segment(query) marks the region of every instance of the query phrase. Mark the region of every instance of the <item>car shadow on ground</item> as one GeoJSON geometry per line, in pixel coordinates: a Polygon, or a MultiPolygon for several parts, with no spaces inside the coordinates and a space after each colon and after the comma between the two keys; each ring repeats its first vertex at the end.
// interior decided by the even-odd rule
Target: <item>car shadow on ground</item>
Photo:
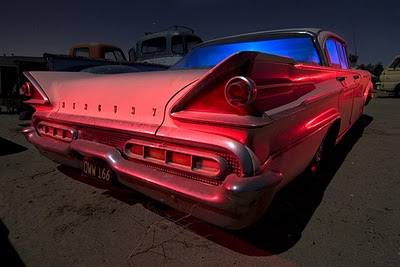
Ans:
{"type": "Polygon", "coordinates": [[[279,254],[291,248],[301,237],[302,232],[308,223],[317,208],[323,199],[324,193],[338,170],[343,163],[346,157],[363,133],[365,128],[373,121],[371,116],[363,115],[349,131],[336,147],[333,153],[332,160],[317,174],[311,174],[311,172],[305,172],[299,176],[291,183],[277,194],[271,205],[263,217],[255,224],[247,229],[237,232],[236,236],[245,241],[272,254],[279,254]]]}
{"type": "MultiPolygon", "coordinates": [[[[303,231],[322,200],[326,189],[344,161],[346,157],[363,133],[365,128],[372,122],[373,118],[367,115],[363,115],[355,124],[336,147],[333,156],[333,161],[323,169],[323,171],[317,174],[310,174],[310,172],[306,172],[298,176],[294,181],[278,192],[273,201],[264,215],[260,220],[253,225],[245,229],[237,231],[224,230],[199,221],[190,217],[185,221],[179,220],[179,224],[186,225],[192,231],[220,245],[239,253],[251,256],[265,256],[279,254],[288,250],[296,244],[300,239],[303,231]]],[[[171,213],[163,215],[174,220],[178,220],[179,216],[171,216],[171,213]]]]}
{"type": "Polygon", "coordinates": [[[10,241],[8,237],[9,235],[9,231],[0,218],[0,263],[4,266],[25,266],[25,265],[16,251],[10,241]]]}
{"type": "Polygon", "coordinates": [[[120,185],[109,185],[87,178],[83,177],[69,169],[62,166],[58,167],[60,171],[72,178],[99,188],[108,190],[103,193],[131,205],[139,204],[172,222],[177,224],[198,235],[238,253],[251,256],[265,256],[279,254],[288,250],[298,242],[304,230],[323,198],[326,189],[354,145],[362,135],[366,127],[372,122],[373,118],[363,114],[336,147],[332,158],[335,159],[318,174],[303,173],[278,193],[264,215],[260,220],[253,225],[245,229],[233,231],[219,228],[182,213],[132,190],[120,185]]]}
{"type": "Polygon", "coordinates": [[[0,138],[0,156],[4,156],[8,155],[22,152],[27,150],[27,148],[25,147],[8,140],[1,137],[0,138]]]}

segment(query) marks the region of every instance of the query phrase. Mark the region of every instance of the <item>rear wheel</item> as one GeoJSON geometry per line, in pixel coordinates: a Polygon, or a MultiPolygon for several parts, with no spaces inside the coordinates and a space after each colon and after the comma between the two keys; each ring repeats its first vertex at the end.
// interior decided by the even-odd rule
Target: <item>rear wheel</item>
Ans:
{"type": "Polygon", "coordinates": [[[330,159],[331,160],[336,141],[337,134],[338,132],[337,123],[330,128],[330,129],[325,137],[323,141],[318,148],[310,164],[309,169],[311,173],[315,174],[319,173],[325,169],[329,164],[330,159]]]}
{"type": "Polygon", "coordinates": [[[312,174],[317,174],[324,170],[327,164],[328,154],[327,149],[328,151],[328,146],[327,142],[324,141],[318,148],[310,164],[310,166],[309,168],[312,174]]]}
{"type": "Polygon", "coordinates": [[[399,97],[400,95],[400,85],[397,85],[394,91],[395,97],[399,97]]]}
{"type": "Polygon", "coordinates": [[[364,106],[367,106],[373,97],[373,91],[371,88],[368,92],[368,94],[365,101],[364,106]]]}
{"type": "Polygon", "coordinates": [[[324,145],[324,143],[322,143],[318,148],[316,153],[313,158],[311,162],[310,167],[311,172],[315,173],[320,166],[323,155],[324,145]]]}

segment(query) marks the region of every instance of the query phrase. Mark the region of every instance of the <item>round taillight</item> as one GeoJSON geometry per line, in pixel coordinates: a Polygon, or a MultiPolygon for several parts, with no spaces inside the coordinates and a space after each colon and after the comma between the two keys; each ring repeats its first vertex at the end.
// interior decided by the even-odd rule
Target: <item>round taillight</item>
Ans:
{"type": "Polygon", "coordinates": [[[246,77],[241,76],[237,76],[230,79],[227,83],[225,89],[225,97],[229,104],[236,107],[244,107],[250,104],[255,100],[257,92],[256,86],[254,82],[250,79],[246,77]]]}
{"type": "Polygon", "coordinates": [[[30,82],[26,82],[22,85],[21,89],[25,96],[26,95],[27,97],[31,97],[32,95],[32,84],[30,82]]]}

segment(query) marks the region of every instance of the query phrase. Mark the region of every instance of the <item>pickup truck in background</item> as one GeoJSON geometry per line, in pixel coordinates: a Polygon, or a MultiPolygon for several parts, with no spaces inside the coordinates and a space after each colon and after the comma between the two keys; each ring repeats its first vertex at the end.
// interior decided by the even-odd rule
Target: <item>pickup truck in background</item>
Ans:
{"type": "Polygon", "coordinates": [[[194,30],[183,26],[174,26],[158,32],[148,33],[137,41],[135,46],[129,50],[129,60],[127,60],[121,48],[110,44],[92,43],[83,43],[72,46],[68,55],[44,54],[49,66],[49,70],[58,71],[81,71],[88,68],[87,72],[93,72],[107,74],[121,72],[151,71],[156,70],[166,69],[184,56],[196,45],[202,43],[202,39],[198,36],[194,34],[194,30]],[[129,67],[119,68],[114,67],[110,68],[90,68],[105,65],[123,65],[129,67]],[[129,66],[137,69],[130,69],[129,66]]]}
{"type": "Polygon", "coordinates": [[[379,89],[387,92],[394,93],[395,96],[398,97],[400,96],[400,55],[396,55],[392,60],[390,63],[384,70],[379,77],[380,83],[379,89]]]}
{"type": "Polygon", "coordinates": [[[193,29],[182,26],[174,26],[159,32],[149,33],[145,33],[145,36],[137,40],[136,47],[129,50],[129,60],[135,62],[141,62],[165,65],[170,67],[185,55],[192,50],[193,47],[203,42],[199,36],[195,34],[193,29]]]}
{"type": "Polygon", "coordinates": [[[77,44],[71,47],[69,54],[75,57],[81,57],[95,59],[103,59],[115,61],[123,62],[127,61],[123,51],[117,46],[112,45],[108,44],[88,43],[84,43],[80,44],[77,44]]]}

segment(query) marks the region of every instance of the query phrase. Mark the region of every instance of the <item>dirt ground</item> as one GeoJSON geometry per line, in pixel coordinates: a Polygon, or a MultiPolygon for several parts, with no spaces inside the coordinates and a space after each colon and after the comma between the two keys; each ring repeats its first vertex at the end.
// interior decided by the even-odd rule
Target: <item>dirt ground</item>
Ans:
{"type": "Polygon", "coordinates": [[[251,228],[237,232],[225,231],[189,217],[129,189],[110,186],[85,178],[42,157],[31,144],[26,142],[20,131],[28,121],[19,121],[16,115],[0,115],[0,246],[1,265],[26,266],[213,266],[338,266],[400,266],[400,152],[400,99],[379,93],[365,110],[365,116],[337,147],[334,161],[325,174],[318,177],[300,176],[287,188],[279,193],[263,218],[251,228]]]}

